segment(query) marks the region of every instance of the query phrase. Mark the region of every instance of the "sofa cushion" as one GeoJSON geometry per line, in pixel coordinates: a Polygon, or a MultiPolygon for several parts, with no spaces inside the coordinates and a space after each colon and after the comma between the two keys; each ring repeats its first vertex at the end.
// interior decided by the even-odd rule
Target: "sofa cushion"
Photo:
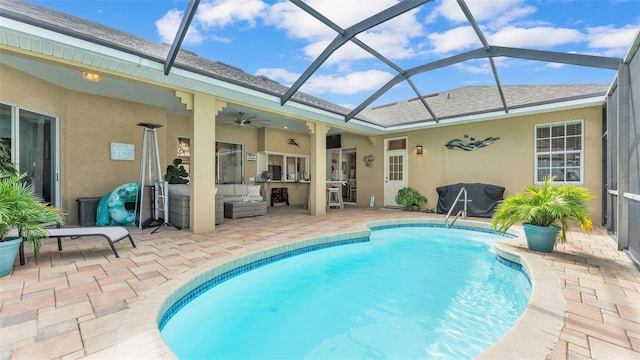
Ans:
{"type": "Polygon", "coordinates": [[[234,184],[234,195],[237,196],[242,196],[247,195],[248,187],[248,185],[244,184],[234,184]]]}
{"type": "Polygon", "coordinates": [[[217,187],[218,189],[217,194],[220,194],[225,196],[234,196],[235,194],[235,188],[234,184],[218,184],[217,187]]]}
{"type": "Polygon", "coordinates": [[[258,185],[236,184],[217,184],[217,194],[224,195],[224,202],[245,201],[263,201],[263,198],[260,192],[262,188],[258,185]]]}

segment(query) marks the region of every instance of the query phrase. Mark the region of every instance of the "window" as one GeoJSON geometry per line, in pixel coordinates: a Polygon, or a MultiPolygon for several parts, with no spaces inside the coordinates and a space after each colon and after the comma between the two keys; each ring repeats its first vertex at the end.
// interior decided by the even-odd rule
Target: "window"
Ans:
{"type": "Polygon", "coordinates": [[[556,182],[577,183],[582,183],[583,165],[583,120],[558,123],[536,125],[535,132],[535,151],[536,183],[542,181],[547,177],[552,176],[556,176],[556,182]]]}
{"type": "Polygon", "coordinates": [[[244,183],[244,171],[243,160],[244,148],[242,144],[225,143],[221,142],[216,142],[216,184],[240,184],[244,183]]]}
{"type": "Polygon", "coordinates": [[[260,152],[258,155],[258,177],[263,181],[275,181],[292,182],[305,180],[309,180],[308,156],[282,153],[268,152],[260,152]]]}

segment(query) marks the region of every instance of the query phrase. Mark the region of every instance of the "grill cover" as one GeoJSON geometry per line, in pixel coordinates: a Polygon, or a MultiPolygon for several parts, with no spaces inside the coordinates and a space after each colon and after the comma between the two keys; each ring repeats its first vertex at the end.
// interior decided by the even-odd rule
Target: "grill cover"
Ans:
{"type": "MultiPolygon", "coordinates": [[[[467,191],[467,197],[470,201],[467,205],[467,216],[488,218],[492,217],[496,206],[503,198],[505,188],[500,186],[478,183],[460,183],[438,187],[436,189],[438,193],[437,214],[447,214],[449,211],[455,199],[463,186],[467,191]]],[[[464,194],[460,196],[460,201],[456,204],[452,212],[453,216],[463,209],[463,204],[464,194]]]]}

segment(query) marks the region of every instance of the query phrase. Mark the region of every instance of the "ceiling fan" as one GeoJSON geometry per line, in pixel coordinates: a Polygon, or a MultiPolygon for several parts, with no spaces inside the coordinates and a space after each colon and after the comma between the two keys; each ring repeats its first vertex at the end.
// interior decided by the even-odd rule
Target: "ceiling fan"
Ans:
{"type": "Polygon", "coordinates": [[[236,124],[240,127],[245,127],[243,126],[250,125],[256,127],[265,126],[269,126],[269,120],[253,120],[257,118],[257,116],[256,115],[248,116],[243,112],[239,112],[233,116],[236,117],[231,121],[236,124]]]}

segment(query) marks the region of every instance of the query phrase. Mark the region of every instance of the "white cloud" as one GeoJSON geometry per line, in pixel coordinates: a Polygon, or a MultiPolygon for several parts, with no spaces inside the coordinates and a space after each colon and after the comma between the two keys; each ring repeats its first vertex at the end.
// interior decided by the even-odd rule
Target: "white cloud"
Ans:
{"type": "Polygon", "coordinates": [[[231,24],[242,23],[247,23],[251,28],[255,26],[258,19],[266,15],[267,4],[259,0],[215,0],[215,1],[203,3],[199,5],[196,15],[197,20],[203,27],[212,27],[221,28],[231,24]]]}
{"type": "Polygon", "coordinates": [[[576,43],[584,40],[584,36],[580,31],[573,29],[550,27],[542,27],[522,28],[511,26],[507,26],[495,33],[487,36],[489,43],[498,46],[516,47],[531,48],[549,48],[555,46],[571,43],[576,43]]]}
{"type": "Polygon", "coordinates": [[[603,50],[605,56],[612,56],[621,57],[625,55],[633,40],[633,38],[638,30],[638,27],[630,25],[620,28],[619,29],[611,25],[607,26],[603,26],[587,28],[587,39],[589,48],[594,49],[599,49],[603,50]]]}
{"type": "MultiPolygon", "coordinates": [[[[637,25],[617,25],[584,27],[588,21],[579,18],[571,23],[577,26],[562,25],[532,16],[537,10],[538,3],[521,0],[465,0],[490,45],[521,48],[570,50],[575,52],[620,57],[624,55],[637,29],[637,25]]],[[[336,38],[337,33],[331,28],[288,1],[246,0],[202,0],[184,44],[197,44],[206,41],[231,41],[234,31],[263,26],[265,32],[280,31],[281,43],[273,45],[283,57],[298,61],[302,58],[313,60],[336,38]]],[[[415,60],[433,61],[447,54],[451,55],[482,47],[480,41],[455,0],[442,0],[438,2],[431,2],[357,35],[357,38],[387,58],[404,66],[415,66],[415,60]],[[427,22],[417,17],[426,16],[427,22]]],[[[345,95],[377,89],[394,75],[391,69],[387,72],[376,70],[361,71],[373,68],[371,61],[363,62],[357,60],[368,60],[374,57],[350,41],[339,48],[328,58],[323,67],[304,84],[303,91],[313,94],[332,93],[345,95]],[[326,71],[335,71],[329,76],[326,71]]],[[[399,2],[399,0],[304,0],[306,4],[325,16],[342,28],[347,28],[399,2]]],[[[155,23],[163,42],[171,43],[182,18],[182,12],[175,9],[168,12],[155,23]]],[[[286,85],[291,85],[300,75],[284,69],[288,64],[280,68],[264,68],[257,70],[256,74],[267,76],[286,85]]],[[[454,65],[462,72],[484,74],[491,72],[488,60],[454,65]]],[[[495,58],[496,65],[503,68],[513,63],[513,58],[501,63],[502,58],[495,58]]],[[[551,68],[562,67],[562,64],[546,64],[551,68]]]]}
{"type": "MultiPolygon", "coordinates": [[[[294,39],[299,39],[309,42],[304,48],[304,54],[311,59],[317,57],[338,34],[329,27],[295,6],[287,2],[274,4],[270,9],[267,22],[286,32],[287,36],[294,39]]],[[[423,34],[422,24],[417,20],[417,11],[413,10],[356,36],[357,38],[383,55],[391,59],[399,59],[412,56],[416,53],[411,47],[411,39],[423,34]]],[[[377,1],[355,0],[341,2],[322,0],[314,0],[307,3],[333,22],[344,29],[349,27],[397,3],[395,0],[381,0],[377,1]]],[[[355,46],[346,44],[328,59],[328,64],[367,58],[372,56],[355,46]]]]}
{"type": "Polygon", "coordinates": [[[300,74],[291,72],[281,68],[261,68],[256,71],[255,76],[265,76],[286,86],[292,85],[300,76],[300,74]]]}
{"type": "MultiPolygon", "coordinates": [[[[491,65],[489,59],[476,59],[453,65],[453,66],[462,71],[467,73],[478,74],[492,74],[492,70],[491,65]]],[[[512,59],[502,58],[494,58],[494,63],[497,69],[510,67],[512,59]]]]}
{"type": "Polygon", "coordinates": [[[488,74],[492,73],[492,69],[488,60],[480,62],[460,63],[454,65],[454,67],[462,71],[467,73],[478,74],[488,74]]]}
{"type": "MultiPolygon", "coordinates": [[[[155,22],[156,27],[160,38],[160,41],[168,44],[172,44],[174,40],[183,17],[183,12],[176,9],[171,9],[163,17],[155,22]]],[[[185,44],[200,44],[203,40],[201,33],[192,25],[188,30],[183,42],[185,44]]]]}
{"type": "MultiPolygon", "coordinates": [[[[535,12],[535,8],[525,4],[525,0],[494,0],[490,1],[484,0],[467,0],[466,4],[477,23],[487,21],[489,27],[498,26],[502,24],[510,23],[515,20],[526,16],[535,12]]],[[[466,17],[455,0],[443,0],[441,4],[437,6],[426,21],[433,22],[439,15],[450,21],[459,22],[466,22],[466,17]]]]}
{"type": "Polygon", "coordinates": [[[328,93],[346,95],[355,94],[364,91],[370,91],[378,89],[394,76],[390,73],[378,70],[369,70],[363,71],[351,72],[344,76],[336,75],[314,75],[303,85],[302,90],[307,93],[316,94],[328,93]]]}
{"type": "Polygon", "coordinates": [[[447,53],[464,50],[471,48],[477,48],[483,46],[471,26],[462,26],[440,33],[434,33],[427,36],[431,40],[433,47],[433,51],[436,53],[447,53]]]}
{"type": "MultiPolygon", "coordinates": [[[[259,21],[284,31],[288,38],[300,40],[307,44],[302,46],[303,55],[310,59],[316,58],[338,34],[329,27],[289,2],[278,2],[270,6],[265,2],[258,0],[214,0],[201,3],[185,40],[185,44],[196,44],[202,42],[208,30],[215,29],[214,33],[221,29],[242,24],[254,27],[259,21]]],[[[416,50],[412,48],[411,39],[423,35],[423,26],[417,19],[418,10],[413,10],[358,35],[358,39],[390,59],[402,59],[415,56],[416,50]]],[[[307,4],[342,28],[347,28],[397,3],[397,0],[354,0],[339,2],[332,0],[309,0],[307,4]]],[[[170,11],[161,19],[155,22],[162,41],[171,43],[182,18],[182,12],[174,9],[170,11]]],[[[355,60],[371,58],[373,56],[349,42],[338,49],[325,63],[336,64],[355,60]]],[[[206,37],[210,40],[228,42],[228,40],[212,37],[206,37]]]]}
{"type": "MultiPolygon", "coordinates": [[[[376,90],[391,79],[393,75],[387,72],[376,70],[361,71],[351,72],[345,75],[322,75],[316,74],[309,79],[303,86],[301,90],[307,93],[316,95],[326,93],[349,95],[358,93],[364,91],[376,90]]],[[[279,68],[262,68],[257,71],[255,75],[264,75],[287,86],[291,85],[301,75],[279,68]]]]}

